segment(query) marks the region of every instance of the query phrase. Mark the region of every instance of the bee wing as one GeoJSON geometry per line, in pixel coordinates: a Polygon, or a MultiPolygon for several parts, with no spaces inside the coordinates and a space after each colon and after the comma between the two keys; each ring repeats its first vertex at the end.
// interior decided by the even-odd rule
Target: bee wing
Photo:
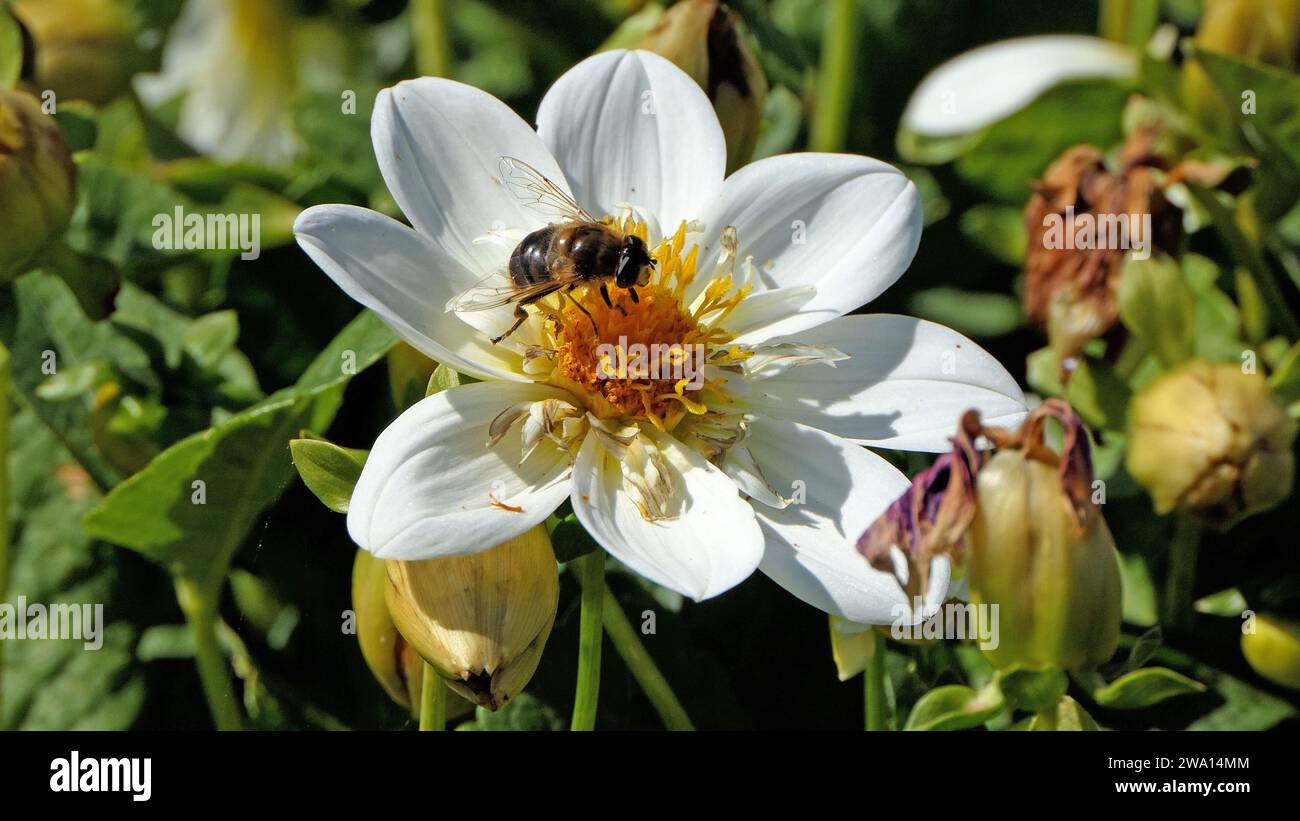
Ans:
{"type": "Polygon", "coordinates": [[[498,163],[502,182],[519,198],[520,202],[549,217],[562,221],[597,222],[595,218],[575,202],[571,197],[533,167],[519,159],[503,155],[498,163]]]}
{"type": "Polygon", "coordinates": [[[530,301],[558,290],[568,284],[564,279],[553,279],[522,286],[500,285],[501,278],[500,274],[492,274],[476,285],[448,301],[445,311],[452,312],[468,312],[488,310],[515,303],[530,301]]]}

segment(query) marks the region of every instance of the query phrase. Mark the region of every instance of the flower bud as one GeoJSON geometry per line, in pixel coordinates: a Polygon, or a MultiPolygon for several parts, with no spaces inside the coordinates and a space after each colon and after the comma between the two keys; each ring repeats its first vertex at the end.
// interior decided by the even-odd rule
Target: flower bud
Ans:
{"type": "Polygon", "coordinates": [[[1195,360],[1158,378],[1133,397],[1129,410],[1128,472],[1150,492],[1157,511],[1162,514],[1175,510],[1192,512],[1213,526],[1225,528],[1241,517],[1273,506],[1289,495],[1294,471],[1293,445],[1297,425],[1273,398],[1264,377],[1243,371],[1241,366],[1195,360]]]}
{"type": "MultiPolygon", "coordinates": [[[[387,581],[386,562],[358,549],[354,564],[352,580],[352,603],[358,640],[364,660],[376,679],[395,702],[410,711],[413,717],[418,717],[425,664],[424,660],[398,631],[389,612],[385,596],[387,581]]],[[[458,717],[472,710],[472,704],[458,696],[451,696],[447,703],[447,718],[458,717]]]]}
{"type": "Polygon", "coordinates": [[[385,597],[396,629],[445,680],[454,692],[479,705],[495,711],[521,691],[533,675],[554,622],[558,601],[558,577],[555,559],[545,527],[539,526],[498,546],[476,554],[415,561],[388,561],[385,597]]]}
{"type": "Polygon", "coordinates": [[[418,704],[422,679],[423,662],[398,632],[386,605],[385,594],[387,572],[385,561],[375,557],[363,550],[358,550],[354,563],[352,579],[352,603],[358,640],[364,660],[379,683],[394,701],[409,709],[418,704]]]}
{"type": "Polygon", "coordinates": [[[1254,617],[1254,631],[1243,632],[1241,644],[1243,654],[1250,666],[1261,676],[1281,686],[1300,691],[1300,624],[1292,621],[1259,614],[1254,617]]]}
{"type": "Polygon", "coordinates": [[[978,509],[971,531],[970,585],[972,601],[999,606],[1000,644],[985,653],[999,668],[1015,663],[1052,664],[1068,669],[1090,668],[1108,659],[1118,645],[1121,611],[1121,585],[1114,541],[1099,511],[1090,502],[1082,520],[1062,484],[1058,469],[1021,451],[1007,450],[993,456],[977,478],[978,509]]]}
{"type": "Polygon", "coordinates": [[[0,282],[18,272],[18,266],[27,261],[66,226],[75,205],[76,168],[67,145],[53,119],[41,111],[39,103],[31,96],[21,92],[0,88],[0,216],[0,282]]]}
{"type": "Polygon", "coordinates": [[[30,33],[35,49],[33,82],[40,90],[53,90],[58,100],[85,100],[97,105],[108,102],[126,89],[133,73],[143,67],[143,52],[136,44],[136,35],[128,8],[121,0],[17,0],[11,6],[12,11],[30,33]]]}
{"type": "Polygon", "coordinates": [[[655,52],[668,59],[692,77],[706,92],[714,107],[726,139],[728,173],[743,165],[753,153],[761,125],[768,84],[760,64],[747,47],[731,10],[715,0],[683,0],[672,7],[636,47],[655,52]]]}

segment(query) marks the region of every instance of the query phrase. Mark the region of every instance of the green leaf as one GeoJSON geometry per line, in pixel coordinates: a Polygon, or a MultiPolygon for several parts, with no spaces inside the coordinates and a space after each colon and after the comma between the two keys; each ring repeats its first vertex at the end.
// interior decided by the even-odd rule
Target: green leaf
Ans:
{"type": "Polygon", "coordinates": [[[904,730],[957,730],[979,727],[1005,710],[1004,698],[994,684],[977,691],[963,685],[947,685],[929,691],[915,704],[906,722],[904,730]]]}
{"type": "Polygon", "coordinates": [[[1197,48],[1192,56],[1203,68],[1222,96],[1228,111],[1248,133],[1251,128],[1258,129],[1267,135],[1271,145],[1284,152],[1293,168],[1300,168],[1300,78],[1285,70],[1241,60],[1228,55],[1197,48]],[[1252,92],[1256,110],[1252,113],[1243,112],[1243,93],[1252,92]]]}
{"type": "Polygon", "coordinates": [[[1023,213],[1020,209],[1008,206],[982,204],[971,207],[961,215],[960,230],[978,248],[1003,263],[1018,267],[1023,264],[1027,245],[1027,235],[1023,213]]]}
{"type": "Polygon", "coordinates": [[[569,514],[558,522],[551,532],[552,545],[558,562],[567,563],[602,548],[598,544],[578,521],[575,514],[569,514]]]}
{"type": "Polygon", "coordinates": [[[72,100],[67,102],[60,101],[53,115],[70,149],[74,153],[92,148],[97,138],[98,128],[93,106],[81,101],[72,100]]]}
{"type": "Polygon", "coordinates": [[[174,576],[193,579],[201,585],[217,586],[224,577],[228,563],[252,527],[258,513],[274,501],[294,474],[288,451],[289,439],[300,429],[325,430],[340,404],[342,390],[351,376],[380,359],[396,340],[371,313],[365,312],[344,329],[299,379],[299,383],[203,432],[188,437],[160,454],[144,469],[117,487],[82,520],[87,533],[135,550],[167,568],[174,576]]]}
{"type": "Polygon", "coordinates": [[[133,653],[137,630],[125,617],[137,608],[134,598],[143,591],[134,583],[129,590],[118,568],[115,551],[94,542],[78,527],[79,514],[99,498],[53,433],[28,409],[14,415],[9,440],[8,467],[15,522],[8,590],[0,590],[0,600],[15,604],[22,595],[28,605],[102,605],[101,648],[89,651],[79,639],[0,641],[4,655],[3,696],[0,700],[0,729],[126,729],[133,725],[144,701],[144,679],[133,653]]]}
{"type": "Polygon", "coordinates": [[[998,201],[1013,205],[1023,205],[1030,193],[1029,182],[1042,176],[1049,164],[1068,148],[1083,143],[1107,147],[1122,139],[1121,113],[1131,89],[1118,84],[1105,82],[1081,82],[1060,85],[1046,92],[1027,107],[990,127],[978,144],[957,161],[956,170],[965,179],[998,201]]]}
{"type": "Polygon", "coordinates": [[[431,396],[446,389],[464,384],[467,378],[456,371],[440,363],[436,367],[431,375],[425,391],[425,397],[431,396]]]}
{"type": "Polygon", "coordinates": [[[538,698],[526,692],[520,694],[498,711],[493,712],[481,707],[476,708],[475,720],[458,725],[457,730],[472,731],[557,731],[567,729],[567,723],[559,712],[538,698]]]}
{"type": "Polygon", "coordinates": [[[1204,692],[1207,688],[1202,684],[1166,668],[1152,667],[1133,671],[1124,675],[1102,688],[1092,693],[1093,699],[1100,705],[1108,708],[1124,710],[1145,708],[1176,696],[1204,692]]]}
{"type": "Polygon", "coordinates": [[[207,314],[194,320],[183,332],[181,341],[184,351],[205,371],[211,371],[224,356],[234,348],[239,335],[239,322],[237,313],[232,310],[224,310],[207,314]]]}
{"type": "Polygon", "coordinates": [[[1196,309],[1195,296],[1185,280],[1181,266],[1172,258],[1161,255],[1142,260],[1131,256],[1125,263],[1119,285],[1118,300],[1120,315],[1124,325],[1140,339],[1160,360],[1166,367],[1173,367],[1190,358],[1194,349],[1196,309]]]}
{"type": "Polygon", "coordinates": [[[1125,424],[1128,402],[1131,392],[1126,382],[1116,374],[1109,363],[1088,357],[1080,357],[1069,381],[1065,386],[1065,396],[1088,424],[1096,428],[1123,430],[1125,424]]]}
{"type": "Polygon", "coordinates": [[[6,7],[0,5],[0,88],[14,88],[21,72],[24,54],[21,32],[18,25],[6,7]]]}
{"type": "Polygon", "coordinates": [[[300,438],[290,441],[290,449],[293,463],[306,486],[329,509],[338,513],[347,513],[353,489],[360,476],[368,452],[364,450],[348,449],[322,439],[300,438]]]}
{"type": "Polygon", "coordinates": [[[937,287],[916,292],[908,300],[908,311],[914,315],[940,323],[973,337],[992,337],[1004,335],[1022,326],[1023,318],[1018,301],[1010,295],[997,293],[975,293],[948,287],[937,287]]]}
{"type": "Polygon", "coordinates": [[[1187,726],[1187,730],[1227,730],[1244,731],[1269,729],[1286,719],[1297,715],[1297,709],[1285,701],[1262,691],[1234,677],[1220,674],[1212,677],[1215,694],[1225,700],[1222,705],[1187,726]]]}
{"type": "Polygon", "coordinates": [[[1050,708],[1058,702],[1065,694],[1069,684],[1068,676],[1061,669],[1051,665],[1036,667],[1024,665],[1014,665],[998,673],[999,686],[1008,707],[1035,712],[1050,708]]]}
{"type": "Polygon", "coordinates": [[[1026,729],[1032,731],[1097,731],[1099,727],[1093,718],[1071,697],[1064,695],[1053,710],[1041,712],[1031,719],[1026,729]]]}

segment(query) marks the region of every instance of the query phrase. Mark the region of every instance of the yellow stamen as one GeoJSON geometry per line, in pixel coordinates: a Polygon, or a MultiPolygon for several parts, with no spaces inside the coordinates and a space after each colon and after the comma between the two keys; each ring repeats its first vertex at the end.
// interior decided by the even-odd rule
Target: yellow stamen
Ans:
{"type": "MultiPolygon", "coordinates": [[[[730,273],[710,283],[693,310],[685,305],[686,294],[697,273],[699,246],[693,242],[687,249],[687,226],[684,222],[650,252],[657,264],[648,284],[635,287],[637,302],[628,290],[606,283],[612,307],[604,302],[598,283],[585,283],[569,292],[572,299],[552,300],[553,306],[538,306],[545,319],[545,347],[556,352],[550,381],[571,391],[586,403],[586,410],[601,418],[647,422],[662,431],[670,431],[686,415],[707,414],[704,392],[726,399],[719,382],[704,379],[701,370],[706,364],[725,365],[742,361],[750,355],[731,343],[734,337],[720,326],[750,290],[736,287],[730,273]]],[[[610,225],[625,234],[646,238],[646,225],[629,216],[607,219],[610,225]]]]}

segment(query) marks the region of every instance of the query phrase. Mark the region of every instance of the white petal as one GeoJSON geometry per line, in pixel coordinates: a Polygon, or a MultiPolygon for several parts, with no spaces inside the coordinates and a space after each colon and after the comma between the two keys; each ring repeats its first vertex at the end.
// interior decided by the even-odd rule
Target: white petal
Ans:
{"type": "Polygon", "coordinates": [[[574,468],[572,502],[575,513],[588,532],[616,558],[649,580],[699,601],[724,592],[747,578],[757,567],[763,552],[763,540],[750,505],[742,500],[733,481],[699,455],[670,437],[660,435],[656,442],[667,463],[669,479],[679,506],[673,519],[648,522],[626,492],[620,462],[599,444],[595,435],[587,435],[574,468]]]}
{"type": "Polygon", "coordinates": [[[919,134],[934,137],[957,136],[981,129],[1017,111],[1054,86],[1066,81],[1093,78],[1122,78],[1134,76],[1137,69],[1136,52],[1121,45],[1094,37],[1081,35],[1040,35],[997,42],[968,51],[937,67],[918,86],[907,105],[902,118],[903,127],[919,134]]]}
{"type": "MultiPolygon", "coordinates": [[[[796,597],[832,615],[863,624],[887,624],[912,611],[909,602],[892,575],[873,569],[854,547],[860,535],[908,485],[908,479],[885,460],[858,445],[802,425],[761,419],[753,421],[746,443],[769,481],[781,492],[793,495],[796,502],[780,510],[757,505],[754,509],[767,540],[761,570],[796,597]]],[[[940,597],[947,584],[946,564],[936,567],[930,591],[940,597]]]]}
{"type": "MultiPolygon", "coordinates": [[[[771,157],[745,166],[725,181],[717,208],[704,218],[707,233],[702,242],[700,260],[713,260],[720,250],[720,234],[727,225],[736,227],[740,261],[752,255],[757,277],[756,291],[812,285],[817,294],[801,304],[789,301],[789,309],[745,330],[744,343],[797,332],[853,310],[878,296],[906,270],[918,247],[922,225],[921,202],[915,186],[897,169],[880,161],[860,156],[806,153],[771,157]]],[[[697,280],[697,291],[706,284],[697,280]]]]}
{"type": "Polygon", "coordinates": [[[829,345],[851,358],[833,363],[813,362],[788,369],[779,375],[734,386],[738,401],[767,415],[801,422],[828,432],[874,446],[905,450],[939,452],[947,450],[963,411],[977,409],[986,423],[1016,429],[1026,412],[1025,398],[1013,376],[990,354],[958,332],[933,322],[898,315],[878,314],[841,317],[800,334],[794,342],[829,345]]]}
{"type": "Polygon", "coordinates": [[[493,230],[540,227],[547,222],[544,215],[526,206],[500,180],[499,157],[512,156],[533,166],[560,188],[568,190],[560,169],[536,133],[502,101],[472,86],[441,78],[419,78],[380,92],[376,102],[371,131],[377,160],[387,186],[408,219],[425,236],[460,261],[470,278],[457,283],[463,291],[506,264],[510,252],[497,244],[473,242],[493,230]]]}
{"type": "Polygon", "coordinates": [[[692,79],[666,59],[646,51],[619,51],[605,52],[586,59],[560,77],[543,99],[537,117],[539,134],[557,158],[578,201],[595,215],[617,214],[622,203],[637,205],[653,213],[666,233],[673,233],[682,220],[698,219],[719,192],[725,171],[726,152],[724,136],[708,97],[692,79]]]}
{"type": "Polygon", "coordinates": [[[477,553],[520,534],[544,520],[569,494],[570,456],[550,444],[542,444],[521,466],[520,459],[522,438],[515,429],[490,448],[488,430],[493,419],[516,403],[550,398],[571,399],[567,393],[547,386],[499,382],[481,382],[442,391],[413,405],[384,430],[374,444],[352,496],[347,522],[350,535],[358,545],[382,558],[410,560],[477,553]]]}
{"type": "Polygon", "coordinates": [[[401,223],[367,209],[345,205],[324,205],[307,209],[295,220],[294,231],[300,246],[345,293],[382,317],[401,337],[424,354],[455,369],[478,377],[530,381],[522,375],[521,357],[512,350],[491,344],[488,337],[445,310],[445,305],[466,275],[460,263],[446,252],[401,223]]]}

